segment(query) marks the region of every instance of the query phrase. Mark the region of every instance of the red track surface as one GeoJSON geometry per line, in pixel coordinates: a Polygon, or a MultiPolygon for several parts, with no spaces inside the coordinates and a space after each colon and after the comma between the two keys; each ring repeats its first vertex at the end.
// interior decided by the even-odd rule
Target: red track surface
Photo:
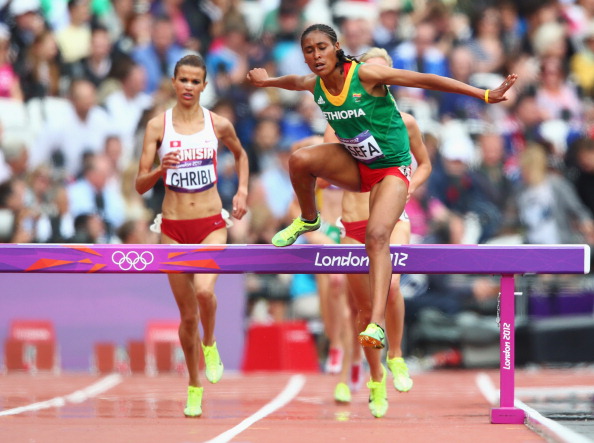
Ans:
{"type": "MultiPolygon", "coordinates": [[[[414,389],[406,394],[398,393],[390,386],[389,394],[390,408],[384,418],[372,418],[367,406],[367,387],[354,394],[351,405],[336,405],[332,400],[335,377],[326,375],[307,375],[302,389],[289,403],[256,422],[228,441],[239,442],[397,442],[535,442],[543,439],[523,425],[490,424],[490,406],[478,389],[475,380],[477,371],[432,371],[414,375],[414,389]]],[[[120,383],[102,393],[78,403],[71,401],[77,397],[68,397],[64,405],[10,415],[0,416],[0,442],[121,443],[180,443],[201,442],[213,439],[254,414],[283,391],[292,378],[292,374],[280,373],[248,375],[227,373],[218,385],[205,385],[202,418],[186,419],[182,413],[185,400],[185,376],[163,375],[155,377],[123,376],[120,383]]],[[[81,374],[39,375],[9,374],[0,376],[0,412],[70,394],[90,385],[103,377],[81,374]]],[[[593,384],[592,372],[569,374],[565,371],[549,371],[529,372],[519,371],[516,378],[517,387],[578,385],[593,384]]],[[[498,387],[498,371],[487,371],[494,384],[498,387]]]]}

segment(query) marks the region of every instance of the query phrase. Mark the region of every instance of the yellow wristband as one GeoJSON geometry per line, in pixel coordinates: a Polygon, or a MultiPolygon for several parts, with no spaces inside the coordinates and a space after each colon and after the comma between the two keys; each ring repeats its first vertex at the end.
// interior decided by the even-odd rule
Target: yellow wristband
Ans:
{"type": "Polygon", "coordinates": [[[490,89],[486,89],[485,92],[484,100],[488,105],[489,101],[489,95],[490,89]]]}

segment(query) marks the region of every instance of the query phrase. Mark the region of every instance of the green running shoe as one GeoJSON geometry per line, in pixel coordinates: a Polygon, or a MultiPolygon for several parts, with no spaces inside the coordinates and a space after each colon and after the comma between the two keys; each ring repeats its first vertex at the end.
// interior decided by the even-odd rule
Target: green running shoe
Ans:
{"type": "Polygon", "coordinates": [[[379,349],[383,349],[386,343],[385,338],[385,333],[382,327],[374,323],[370,323],[365,330],[359,334],[358,339],[361,345],[365,347],[370,347],[379,349]]]}
{"type": "Polygon", "coordinates": [[[369,408],[373,416],[380,418],[384,416],[388,409],[387,391],[386,384],[387,372],[384,366],[382,364],[382,370],[383,374],[381,382],[373,381],[372,379],[367,383],[367,387],[370,389],[369,404],[369,408]]]}
{"type": "Polygon", "coordinates": [[[321,225],[321,220],[319,212],[316,219],[313,223],[305,222],[300,217],[293,220],[293,221],[289,226],[275,234],[272,240],[272,245],[279,247],[283,247],[291,245],[296,241],[299,236],[307,232],[319,229],[321,225]]]}
{"type": "Polygon", "coordinates": [[[351,400],[351,392],[349,386],[346,384],[341,382],[336,385],[336,387],[334,393],[334,398],[337,403],[349,403],[351,400]]]}
{"type": "Polygon", "coordinates": [[[205,346],[203,343],[202,345],[205,361],[205,373],[206,377],[210,383],[217,383],[221,378],[223,374],[224,367],[219,355],[217,347],[216,342],[211,346],[205,346]]]}
{"type": "Polygon", "coordinates": [[[187,417],[197,417],[201,416],[202,412],[201,406],[203,393],[203,387],[188,386],[187,404],[184,410],[184,415],[187,417]]]}
{"type": "Polygon", "coordinates": [[[403,358],[395,358],[391,359],[387,358],[387,365],[393,376],[393,382],[394,386],[398,391],[403,392],[408,392],[413,386],[413,380],[410,378],[407,365],[403,358]]]}

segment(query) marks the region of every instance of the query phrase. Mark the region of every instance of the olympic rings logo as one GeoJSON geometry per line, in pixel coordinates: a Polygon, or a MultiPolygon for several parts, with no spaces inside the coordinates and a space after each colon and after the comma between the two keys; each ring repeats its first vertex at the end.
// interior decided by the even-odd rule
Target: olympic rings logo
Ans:
{"type": "Polygon", "coordinates": [[[154,255],[149,251],[145,251],[139,254],[137,251],[130,251],[126,252],[120,251],[115,251],[112,255],[112,262],[117,265],[120,269],[125,271],[129,270],[133,268],[138,271],[142,271],[150,264],[154,261],[154,255]]]}

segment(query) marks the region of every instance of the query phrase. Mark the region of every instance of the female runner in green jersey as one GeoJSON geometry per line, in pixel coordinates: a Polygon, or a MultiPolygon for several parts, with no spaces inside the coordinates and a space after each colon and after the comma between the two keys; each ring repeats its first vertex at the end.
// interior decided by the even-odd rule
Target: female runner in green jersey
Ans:
{"type": "MultiPolygon", "coordinates": [[[[516,82],[517,74],[508,75],[500,86],[492,90],[481,89],[450,78],[372,64],[361,64],[351,57],[347,57],[341,49],[335,31],[327,25],[316,24],[306,28],[301,37],[301,46],[305,61],[312,73],[304,76],[292,75],[271,78],[263,68],[252,69],[246,77],[256,87],[276,87],[289,90],[310,91],[341,143],[325,143],[297,150],[290,157],[290,177],[303,215],[273,237],[272,242],[275,246],[290,246],[302,234],[319,228],[320,220],[315,201],[315,185],[317,176],[349,191],[360,192],[370,191],[370,211],[365,240],[366,251],[369,257],[370,288],[372,296],[372,311],[370,323],[358,338],[363,346],[381,348],[385,347],[385,309],[393,268],[390,257],[390,236],[399,217],[403,212],[406,201],[411,159],[407,132],[396,104],[386,85],[396,85],[463,94],[481,99],[488,103],[497,103],[507,100],[504,93],[516,82]]],[[[380,381],[383,374],[371,374],[373,380],[380,381]]]]}

